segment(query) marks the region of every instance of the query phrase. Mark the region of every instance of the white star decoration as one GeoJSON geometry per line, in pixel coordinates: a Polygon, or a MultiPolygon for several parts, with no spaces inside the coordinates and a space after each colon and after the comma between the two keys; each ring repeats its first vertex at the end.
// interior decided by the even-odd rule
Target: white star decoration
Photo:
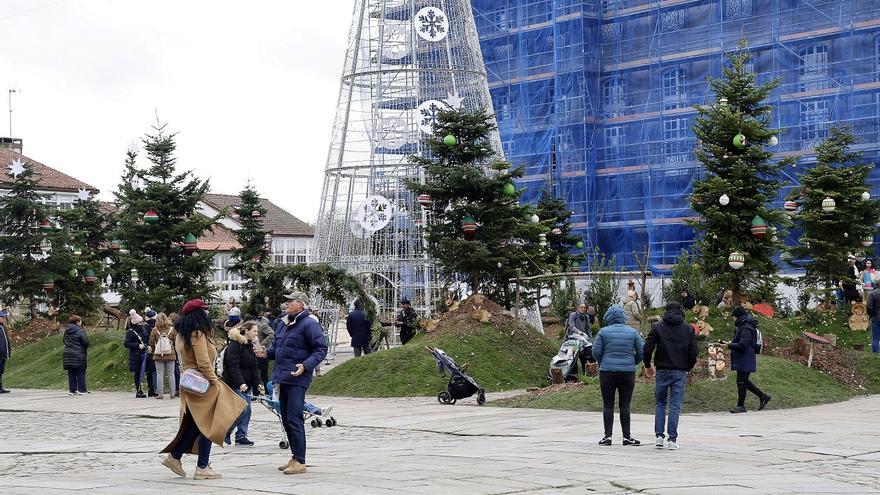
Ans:
{"type": "Polygon", "coordinates": [[[78,189],[77,195],[80,202],[81,201],[88,201],[90,198],[90,192],[86,189],[78,189]]]}
{"type": "Polygon", "coordinates": [[[453,109],[461,109],[464,99],[459,96],[460,95],[454,94],[449,94],[447,98],[443,101],[453,109]]]}
{"type": "Polygon", "coordinates": [[[16,180],[20,174],[24,173],[25,169],[25,163],[19,158],[17,158],[12,161],[12,164],[8,167],[10,171],[9,174],[13,176],[16,180]]]}

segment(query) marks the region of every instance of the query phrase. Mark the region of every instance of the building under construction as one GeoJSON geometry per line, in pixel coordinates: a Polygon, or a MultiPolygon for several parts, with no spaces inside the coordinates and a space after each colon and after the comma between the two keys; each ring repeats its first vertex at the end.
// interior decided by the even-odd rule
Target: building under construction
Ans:
{"type": "MultiPolygon", "coordinates": [[[[799,156],[796,167],[785,170],[788,186],[781,192],[780,199],[814,161],[813,148],[833,124],[850,126],[867,161],[877,162],[880,139],[880,0],[600,0],[471,0],[505,155],[516,166],[525,166],[526,176],[517,184],[527,190],[523,199],[535,202],[547,187],[572,206],[574,228],[582,235],[587,249],[595,247],[615,257],[620,268],[634,268],[634,254],[649,250],[652,271],[667,270],[682,249],[690,247],[695,234],[684,222],[695,215],[689,207],[689,192],[703,171],[693,154],[694,138],[691,129],[696,112],[694,105],[712,101],[706,77],[720,77],[725,52],[735,48],[741,38],[747,38],[753,59],[750,69],[763,81],[778,77],[782,83],[770,98],[775,110],[771,127],[782,130],[775,151],[779,156],[799,156]]],[[[872,174],[873,195],[880,194],[880,170],[872,174]]]]}

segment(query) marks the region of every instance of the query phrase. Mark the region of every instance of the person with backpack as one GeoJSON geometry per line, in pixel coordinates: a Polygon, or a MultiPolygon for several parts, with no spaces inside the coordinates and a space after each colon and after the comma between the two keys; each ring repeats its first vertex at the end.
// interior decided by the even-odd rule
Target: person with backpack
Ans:
{"type": "Polygon", "coordinates": [[[133,374],[136,391],[135,398],[145,398],[148,396],[142,392],[142,381],[147,368],[147,362],[146,357],[150,351],[148,348],[149,340],[149,335],[144,324],[144,318],[137,313],[135,309],[131,309],[125,334],[124,345],[129,351],[128,361],[129,369],[133,374]]]}
{"type": "Polygon", "coordinates": [[[150,335],[149,346],[152,350],[152,358],[157,371],[156,389],[157,399],[164,399],[165,386],[165,377],[169,380],[170,398],[174,398],[177,394],[177,384],[174,376],[176,357],[174,342],[176,338],[176,332],[172,327],[170,319],[163,313],[158,313],[156,317],[156,323],[150,335]]]}
{"type": "Polygon", "coordinates": [[[223,365],[221,373],[221,379],[247,403],[247,407],[242,415],[226,434],[225,443],[231,444],[231,434],[235,429],[235,445],[242,445],[251,446],[255,443],[247,438],[248,428],[251,415],[251,395],[260,394],[261,382],[254,345],[258,332],[258,324],[253,321],[248,321],[241,325],[228,328],[228,337],[229,341],[223,352],[223,365]]]}
{"type": "Polygon", "coordinates": [[[656,377],[655,386],[655,446],[662,449],[665,445],[668,450],[678,449],[678,425],[685,389],[687,374],[696,364],[698,353],[695,331],[686,321],[682,308],[679,303],[669,302],[665,308],[665,313],[660,321],[652,325],[644,347],[644,355],[645,373],[648,378],[656,377]],[[666,414],[667,402],[669,406],[668,423],[666,414]],[[656,370],[652,368],[652,357],[656,370]]]}
{"type": "Polygon", "coordinates": [[[68,320],[68,324],[63,333],[63,342],[64,348],[62,356],[63,369],[67,371],[68,377],[69,391],[68,395],[85,395],[87,391],[85,379],[87,364],[87,350],[89,346],[89,341],[85,331],[81,326],[82,322],[81,318],[76,315],[71,315],[68,320]]]}
{"type": "Polygon", "coordinates": [[[749,378],[751,373],[756,372],[756,354],[761,352],[763,343],[758,327],[757,321],[743,306],[736,306],[732,312],[732,316],[735,320],[735,333],[733,339],[726,345],[730,349],[731,369],[737,372],[736,379],[738,395],[737,406],[729,411],[733,413],[742,413],[747,412],[744,404],[748,389],[759,398],[759,411],[764,409],[772,398],[760,390],[749,378]]]}

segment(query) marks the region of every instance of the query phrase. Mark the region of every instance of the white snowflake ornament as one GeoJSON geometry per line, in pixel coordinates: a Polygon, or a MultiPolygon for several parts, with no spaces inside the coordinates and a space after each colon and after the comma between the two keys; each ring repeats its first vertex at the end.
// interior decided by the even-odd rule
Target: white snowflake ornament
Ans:
{"type": "Polygon", "coordinates": [[[449,22],[447,16],[441,9],[434,7],[424,7],[417,12],[415,19],[415,30],[419,37],[429,42],[436,42],[441,41],[446,38],[449,28],[449,22]]]}
{"type": "Polygon", "coordinates": [[[439,112],[445,108],[445,102],[437,100],[428,100],[419,105],[418,110],[419,129],[426,134],[433,134],[434,130],[433,125],[438,122],[439,112]]]}
{"type": "Polygon", "coordinates": [[[77,195],[79,201],[87,201],[90,199],[91,193],[86,189],[78,189],[77,195]]]}
{"type": "Polygon", "coordinates": [[[464,99],[457,94],[450,94],[444,101],[449,107],[456,110],[461,109],[462,105],[463,105],[464,99]]]}
{"type": "Polygon", "coordinates": [[[19,175],[23,174],[25,171],[25,162],[19,158],[14,159],[9,167],[9,174],[13,176],[14,179],[17,179],[19,175]]]}

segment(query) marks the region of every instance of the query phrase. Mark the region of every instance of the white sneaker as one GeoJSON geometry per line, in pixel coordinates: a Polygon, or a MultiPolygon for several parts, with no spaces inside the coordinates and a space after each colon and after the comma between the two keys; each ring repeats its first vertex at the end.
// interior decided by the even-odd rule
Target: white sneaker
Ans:
{"type": "Polygon", "coordinates": [[[327,406],[326,408],[322,408],[322,417],[329,417],[333,408],[332,404],[331,406],[327,406]]]}
{"type": "Polygon", "coordinates": [[[661,449],[664,447],[664,443],[665,439],[663,436],[657,436],[656,439],[655,445],[656,447],[661,449]]]}
{"type": "Polygon", "coordinates": [[[672,441],[668,441],[666,446],[667,450],[675,450],[679,449],[679,447],[676,442],[672,441]]]}

